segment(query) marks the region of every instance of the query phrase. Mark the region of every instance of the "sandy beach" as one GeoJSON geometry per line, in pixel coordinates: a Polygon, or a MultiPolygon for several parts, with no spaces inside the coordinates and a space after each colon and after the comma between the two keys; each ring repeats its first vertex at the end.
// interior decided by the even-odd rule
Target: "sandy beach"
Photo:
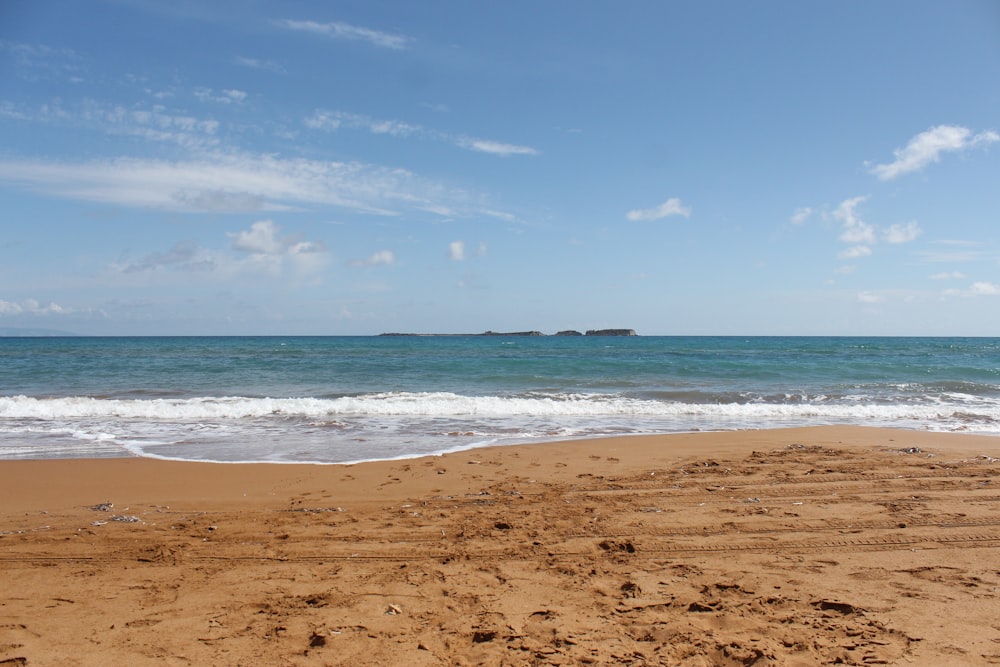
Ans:
{"type": "Polygon", "coordinates": [[[436,457],[345,466],[183,463],[138,459],[0,461],[0,665],[793,665],[844,664],[969,665],[1000,664],[1000,438],[853,427],[814,428],[633,437],[482,449],[436,457]]]}

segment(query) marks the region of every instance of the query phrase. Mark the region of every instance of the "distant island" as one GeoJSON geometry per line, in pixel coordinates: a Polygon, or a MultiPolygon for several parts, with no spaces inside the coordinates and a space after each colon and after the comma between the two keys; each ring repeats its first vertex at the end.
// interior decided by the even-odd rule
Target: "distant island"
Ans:
{"type": "MultiPolygon", "coordinates": [[[[407,336],[425,336],[429,337],[438,336],[492,336],[503,337],[526,336],[546,336],[547,334],[537,331],[503,332],[486,331],[482,333],[472,334],[410,333],[383,333],[378,335],[390,337],[394,336],[398,337],[407,336]]],[[[557,332],[554,336],[635,336],[637,335],[634,329],[602,329],[598,330],[588,330],[584,333],[574,330],[566,330],[557,332]]]]}

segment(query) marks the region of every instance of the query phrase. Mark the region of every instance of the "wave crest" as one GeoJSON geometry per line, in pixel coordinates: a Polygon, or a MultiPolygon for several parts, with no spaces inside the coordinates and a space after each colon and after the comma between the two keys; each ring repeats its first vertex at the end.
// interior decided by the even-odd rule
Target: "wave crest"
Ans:
{"type": "Polygon", "coordinates": [[[273,398],[217,397],[137,399],[108,399],[88,397],[39,398],[22,396],[0,397],[0,420],[60,420],[90,418],[114,418],[130,420],[194,421],[281,418],[327,419],[341,417],[438,417],[442,418],[569,417],[654,417],[675,418],[687,416],[706,418],[778,420],[810,418],[873,420],[877,421],[907,419],[978,421],[985,423],[1000,423],[1000,401],[978,398],[972,401],[957,395],[894,403],[847,400],[832,402],[825,395],[791,402],[759,397],[751,400],[720,402],[685,402],[600,394],[570,394],[503,396],[467,396],[446,392],[411,393],[394,392],[332,398],[273,398]]]}

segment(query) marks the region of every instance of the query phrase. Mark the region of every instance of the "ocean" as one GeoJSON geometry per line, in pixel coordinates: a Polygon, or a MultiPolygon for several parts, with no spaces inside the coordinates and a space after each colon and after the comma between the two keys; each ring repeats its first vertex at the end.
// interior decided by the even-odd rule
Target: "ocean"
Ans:
{"type": "Polygon", "coordinates": [[[849,424],[1000,435],[1000,338],[430,336],[373,337],[119,337],[0,338],[0,459],[26,459],[139,456],[192,461],[342,463],[421,456],[477,447],[597,436],[849,424]]]}

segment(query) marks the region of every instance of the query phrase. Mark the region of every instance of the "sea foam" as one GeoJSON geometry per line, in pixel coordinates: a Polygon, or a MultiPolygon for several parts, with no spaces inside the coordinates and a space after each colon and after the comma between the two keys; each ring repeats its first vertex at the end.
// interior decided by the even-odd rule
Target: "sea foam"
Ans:
{"type": "Polygon", "coordinates": [[[916,419],[976,419],[987,422],[1000,420],[1000,402],[994,399],[958,395],[929,397],[904,403],[861,402],[851,397],[832,402],[823,396],[784,402],[756,400],[720,403],[699,403],[655,400],[603,394],[567,394],[555,396],[464,396],[448,392],[408,393],[402,392],[325,399],[303,398],[200,397],[182,399],[106,399],[87,397],[40,398],[22,396],[0,397],[0,419],[41,420],[112,417],[123,419],[192,421],[279,417],[325,418],[341,416],[508,417],[636,416],[640,417],[713,416],[728,418],[782,419],[816,417],[869,420],[916,419]]]}

